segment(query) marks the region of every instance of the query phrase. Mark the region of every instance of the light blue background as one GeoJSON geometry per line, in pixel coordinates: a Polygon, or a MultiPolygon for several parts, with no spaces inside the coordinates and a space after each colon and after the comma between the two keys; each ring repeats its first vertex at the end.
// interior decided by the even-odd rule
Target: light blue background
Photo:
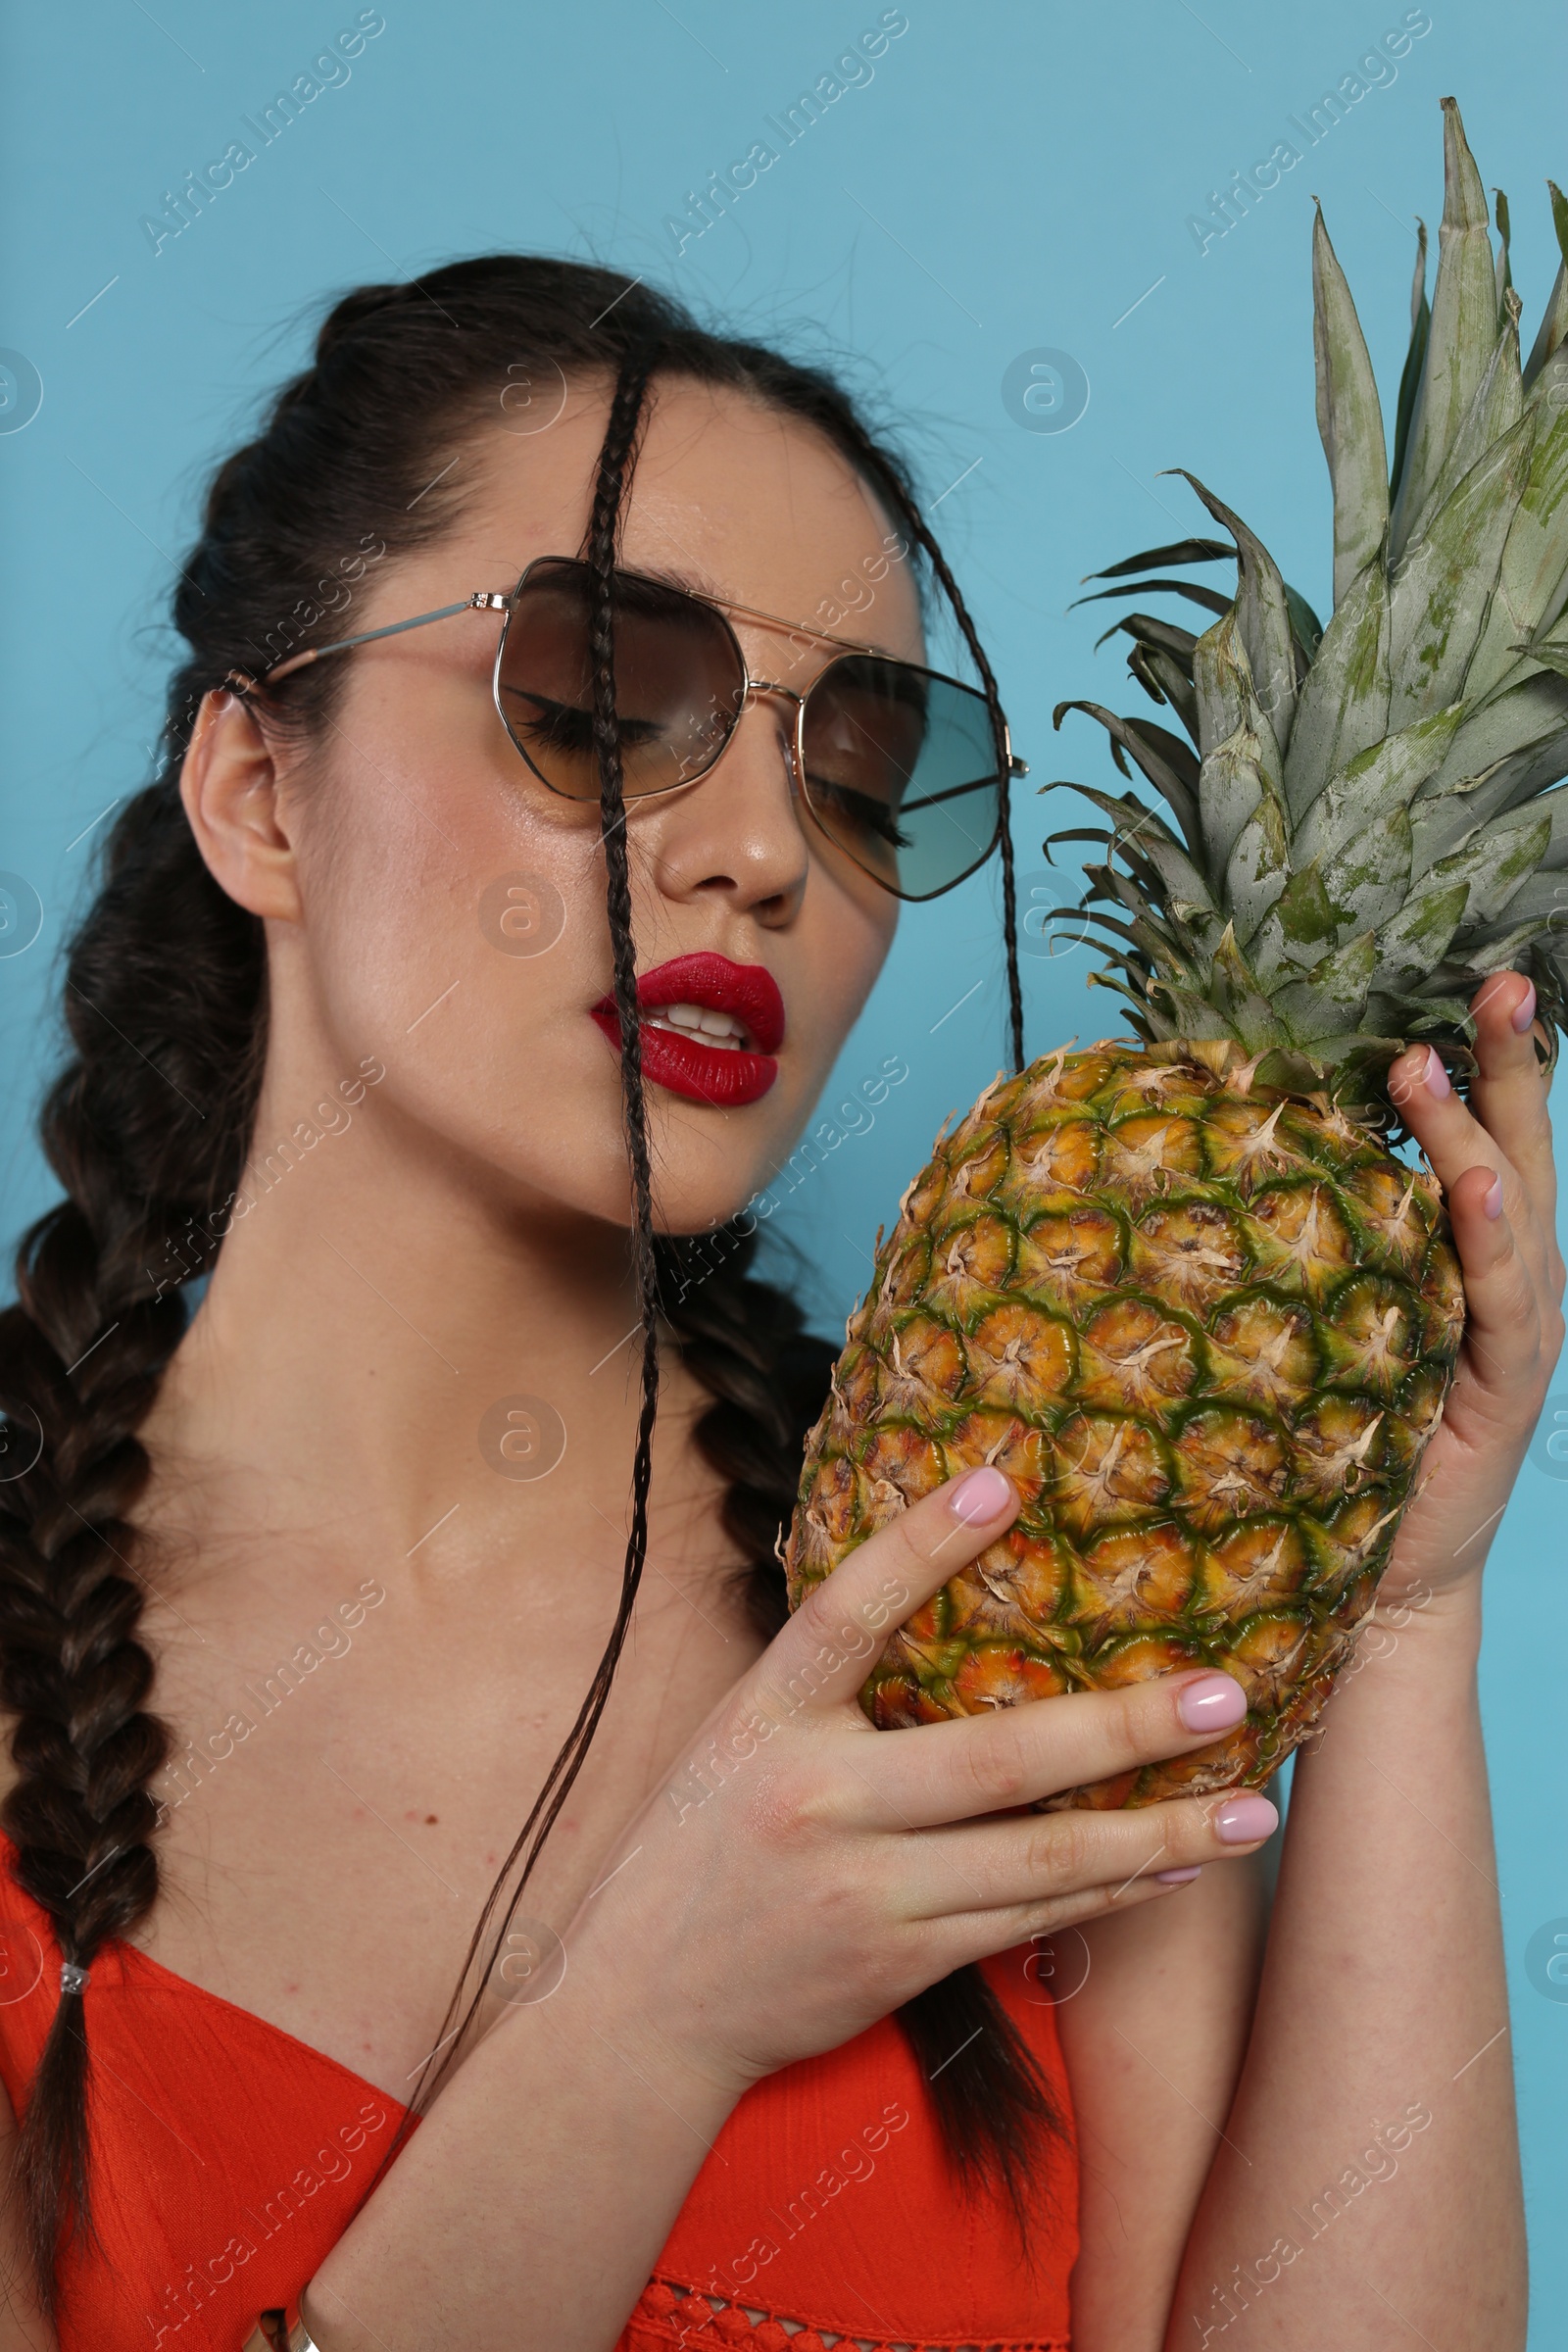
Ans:
{"type": "MultiPolygon", "coordinates": [[[[665,280],[698,305],[808,353],[835,350],[911,453],[998,669],[1018,744],[1039,779],[1111,776],[1100,732],[1077,717],[1054,740],[1051,708],[1068,694],[1139,707],[1114,647],[1090,652],[1105,611],[1064,613],[1082,572],[1202,523],[1195,501],[1159,467],[1188,465],[1250,520],[1318,610],[1328,610],[1329,502],[1312,415],[1308,195],[1321,195],[1390,403],[1405,339],[1414,211],[1436,225],[1441,196],[1440,94],[1458,93],[1483,174],[1514,199],[1514,267],[1532,335],[1554,263],[1543,178],[1568,176],[1568,18],[1546,0],[1490,10],[1434,0],[1430,32],[1235,228],[1201,255],[1185,222],[1407,12],[1373,0],[1315,0],[1311,9],[1134,0],[1112,7],[908,0],[909,30],[679,260],[664,222],[882,13],[874,0],[589,0],[555,8],[387,0],[385,31],[185,232],[155,256],[139,222],[357,17],[350,0],[273,0],[266,9],[92,0],[66,13],[10,4],[3,21],[4,344],[42,371],[44,406],[26,430],[0,437],[5,560],[0,646],[0,865],[28,879],[45,907],[37,945],[0,965],[0,1230],[12,1234],[51,1197],[30,1122],[52,1043],[58,945],[101,831],[76,837],[143,777],[171,647],[161,619],[203,476],[276,379],[300,365],[317,306],[350,284],[498,245],[592,256],[665,280]],[[1091,383],[1089,409],[1069,432],[1026,432],[1004,410],[1001,379],[1015,357],[1045,346],[1072,354],[1091,383]]],[[[1560,2229],[1568,2011],[1529,1982],[1524,1951],[1535,1929],[1568,1913],[1560,1740],[1565,1486],[1528,1467],[1496,1545],[1485,1674],[1537,2270],[1536,2352],[1568,2342],[1568,2244],[1560,2229]]],[[[1004,1056],[995,872],[906,919],[886,973],[848,1046],[824,1108],[894,1054],[910,1074],[780,1214],[810,1261],[814,1317],[834,1331],[865,1273],[865,1252],[948,1110],[970,1102],[1004,1056]]],[[[1084,953],[1025,962],[1030,1051],[1115,1027],[1113,1000],[1086,998],[1084,953]]],[[[1082,803],[1040,804],[1025,789],[1015,827],[1021,874],[1038,874],[1047,824],[1082,821],[1082,803]]]]}

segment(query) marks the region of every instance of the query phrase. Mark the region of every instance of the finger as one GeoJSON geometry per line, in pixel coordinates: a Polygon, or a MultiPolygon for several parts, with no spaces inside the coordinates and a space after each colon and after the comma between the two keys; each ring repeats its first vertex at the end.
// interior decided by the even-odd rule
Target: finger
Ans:
{"type": "Polygon", "coordinates": [[[1505,1209],[1505,1185],[1502,1177],[1485,1166],[1468,1169],[1447,1189],[1449,1220],[1464,1278],[1466,1301],[1466,1344],[1471,1353],[1471,1372],[1483,1391],[1500,1402],[1531,1400],[1531,1414],[1538,1408],[1543,1348],[1542,1302],[1534,1275],[1524,1259],[1505,1209]]]}
{"type": "Polygon", "coordinates": [[[1010,1481],[993,1466],[981,1465],[924,1496],[856,1547],[808,1594],[760,1661],[753,1690],[758,1703],[774,1712],[775,1706],[828,1708],[855,1697],[893,1631],[957,1571],[979,1555],[1015,1518],[1021,1498],[1010,1481]]]}
{"type": "Polygon", "coordinates": [[[1519,1173],[1531,1195],[1533,1207],[1545,1232],[1553,1230],[1556,1187],[1546,1082],[1535,1045],[1536,989],[1527,976],[1509,971],[1490,978],[1471,1002],[1478,1070],[1470,1090],[1471,1106],[1519,1173]]]}
{"type": "Polygon", "coordinates": [[[994,1952],[1007,1952],[1036,1936],[1059,1936],[1071,1927],[1089,1927],[1089,1922],[1161,1900],[1161,1896],[1180,1892],[1180,1883],[1162,1882],[1151,1873],[1127,1886],[1086,1886],[1073,1895],[1048,1895],[1037,1903],[1012,1903],[978,1912],[956,1912],[952,1919],[931,1919],[914,1929],[937,1959],[928,1976],[948,1976],[974,1959],[986,1959],[994,1952]]]}
{"type": "Polygon", "coordinates": [[[1407,1050],[1390,1067],[1387,1083],[1390,1100],[1425,1153],[1445,1190],[1467,1166],[1485,1164],[1501,1173],[1507,1158],[1500,1145],[1454,1092],[1441,1055],[1430,1045],[1421,1044],[1407,1050]]]}
{"type": "Polygon", "coordinates": [[[1164,1880],[1152,1871],[1126,1882],[1083,1888],[1071,1893],[960,1914],[924,1924],[934,1949],[944,1955],[942,1968],[932,1974],[947,1974],[967,1962],[1011,1949],[1036,1937],[1049,1936],[1171,1895],[1202,1874],[1197,1870],[1164,1880]]]}
{"type": "Polygon", "coordinates": [[[1075,1692],[906,1730],[885,1732],[858,1759],[853,1804],[858,1825],[870,1828],[928,1827],[969,1819],[1113,1777],[1151,1762],[1190,1753],[1212,1743],[1243,1721],[1249,1708],[1243,1686],[1225,1673],[1203,1670],[1152,1679],[1118,1690],[1075,1692]]]}
{"type": "Polygon", "coordinates": [[[1446,1198],[1467,1169],[1484,1166],[1502,1179],[1502,1202],[1517,1238],[1537,1242],[1537,1223],[1528,1190],[1500,1145],[1454,1092],[1441,1057],[1433,1047],[1421,1044],[1398,1057],[1390,1068],[1388,1086],[1390,1098],[1429,1161],[1446,1198]]]}
{"type": "Polygon", "coordinates": [[[1067,1896],[1090,1887],[1108,1887],[1117,1893],[1142,1879],[1166,1870],[1181,1871],[1255,1852],[1278,1827],[1279,1813],[1269,1798],[1255,1791],[1240,1790],[1121,1811],[1066,1810],[941,1829],[916,1839],[916,1869],[906,1896],[917,1916],[947,1916],[957,1911],[986,1910],[1067,1896]]]}

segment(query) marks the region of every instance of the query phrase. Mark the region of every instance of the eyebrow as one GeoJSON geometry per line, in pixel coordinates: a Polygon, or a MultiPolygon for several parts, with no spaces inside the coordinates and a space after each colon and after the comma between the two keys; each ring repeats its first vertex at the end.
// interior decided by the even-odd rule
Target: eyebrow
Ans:
{"type": "MultiPolygon", "coordinates": [[[[678,566],[650,567],[643,575],[659,583],[783,628],[827,644],[852,642],[855,648],[891,661],[906,661],[910,658],[873,641],[843,641],[809,623],[791,621],[781,615],[766,613],[724,597],[720,588],[676,538],[667,523],[650,515],[650,525],[690,559],[690,569],[683,572],[678,566]]],[[[927,651],[922,615],[920,632],[922,658],[927,651]]],[[[914,666],[922,666],[922,661],[916,660],[914,666]]]]}
{"type": "MultiPolygon", "coordinates": [[[[809,620],[797,620],[750,607],[724,594],[698,566],[686,571],[674,567],[644,568],[639,565],[626,565],[626,569],[639,572],[641,576],[661,585],[752,620],[762,621],[784,631],[810,638],[822,644],[872,654],[889,661],[909,663],[912,658],[872,640],[847,640],[809,620]]],[[[924,666],[917,660],[912,666],[924,666]]]]}

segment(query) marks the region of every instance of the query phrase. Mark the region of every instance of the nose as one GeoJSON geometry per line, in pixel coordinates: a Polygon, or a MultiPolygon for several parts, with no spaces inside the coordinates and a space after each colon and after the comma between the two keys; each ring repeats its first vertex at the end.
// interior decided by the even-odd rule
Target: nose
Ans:
{"type": "Polygon", "coordinates": [[[798,808],[794,769],[794,720],[799,698],[790,690],[754,681],[740,720],[715,765],[690,786],[647,808],[649,821],[643,838],[661,892],[675,901],[716,895],[772,928],[788,922],[799,909],[809,873],[810,852],[798,808]]]}

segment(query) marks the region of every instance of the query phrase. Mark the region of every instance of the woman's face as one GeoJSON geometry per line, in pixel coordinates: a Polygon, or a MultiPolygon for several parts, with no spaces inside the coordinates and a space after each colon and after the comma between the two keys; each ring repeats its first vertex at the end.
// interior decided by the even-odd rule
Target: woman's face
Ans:
{"type": "MultiPolygon", "coordinates": [[[[602,1009],[612,975],[597,808],[556,796],[527,767],[503,729],[489,687],[501,614],[470,612],[348,655],[339,699],[317,745],[282,761],[279,816],[294,848],[298,919],[269,924],[275,1052],[295,1016],[352,1071],[370,1053],[387,1065],[376,1103],[509,1210],[555,1203],[624,1224],[629,1197],[618,1060],[602,1009]]],[[[735,1212],[786,1158],[886,956],[899,905],[822,837],[793,798],[789,758],[794,703],[763,696],[752,702],[718,763],[697,783],[634,804],[625,826],[638,975],[694,955],[742,967],[738,1017],[696,1004],[710,1029],[751,1031],[740,1045],[685,1045],[648,1001],[647,1099],[658,1225],[673,1232],[702,1230],[735,1212]],[[728,1084],[719,1057],[770,1047],[777,1073],[761,1093],[728,1084]],[[783,1002],[783,1034],[774,1047],[767,1031],[768,979],[783,1002]]],[[[656,384],[623,526],[620,562],[631,568],[922,660],[918,603],[904,543],[847,465],[809,429],[746,398],[674,380],[656,384]]],[[[465,445],[444,485],[461,498],[461,519],[426,550],[371,566],[339,623],[344,635],[512,584],[533,559],[579,550],[606,414],[604,394],[582,389],[546,431],[485,431],[465,445]]],[[[835,649],[734,617],[751,675],[806,689],[835,649]]],[[[691,966],[652,992],[660,1003],[714,994],[691,966]]]]}

